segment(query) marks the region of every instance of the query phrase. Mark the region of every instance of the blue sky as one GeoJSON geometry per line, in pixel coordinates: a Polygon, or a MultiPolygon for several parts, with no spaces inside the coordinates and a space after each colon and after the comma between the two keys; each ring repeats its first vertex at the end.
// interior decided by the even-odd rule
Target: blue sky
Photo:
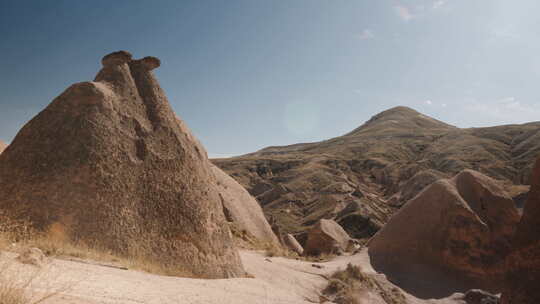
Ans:
{"type": "Polygon", "coordinates": [[[211,156],[236,155],[255,151],[263,147],[321,140],[341,135],[355,128],[380,111],[399,105],[409,106],[436,118],[461,127],[484,126],[540,120],[540,17],[540,0],[419,0],[415,1],[381,0],[332,1],[328,0],[162,1],[0,1],[0,140],[10,142],[20,128],[72,83],[93,79],[100,67],[101,56],[123,48],[138,57],[150,55],[159,57],[163,64],[155,72],[173,107],[205,145],[211,156]]]}

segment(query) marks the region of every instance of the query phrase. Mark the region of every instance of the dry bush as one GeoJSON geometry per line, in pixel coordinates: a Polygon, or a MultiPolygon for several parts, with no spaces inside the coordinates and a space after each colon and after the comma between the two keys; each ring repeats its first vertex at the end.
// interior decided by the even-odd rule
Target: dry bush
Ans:
{"type": "Polygon", "coordinates": [[[387,304],[402,304],[406,303],[406,299],[399,289],[381,284],[373,277],[362,272],[359,267],[349,263],[345,270],[339,270],[332,274],[328,281],[328,284],[322,293],[327,296],[332,297],[334,302],[338,304],[360,304],[359,299],[363,291],[370,291],[378,293],[387,304]]]}

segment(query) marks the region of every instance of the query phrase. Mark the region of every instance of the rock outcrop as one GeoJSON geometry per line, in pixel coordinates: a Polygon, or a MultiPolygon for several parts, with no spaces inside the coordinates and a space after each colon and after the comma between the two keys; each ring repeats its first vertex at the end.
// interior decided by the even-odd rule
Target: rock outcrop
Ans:
{"type": "Polygon", "coordinates": [[[515,237],[512,242],[512,252],[507,260],[508,274],[505,287],[502,294],[501,304],[527,304],[540,303],[540,290],[539,286],[540,278],[540,158],[538,158],[531,177],[531,188],[523,211],[523,215],[517,229],[515,237]]]}
{"type": "Polygon", "coordinates": [[[240,229],[244,230],[256,238],[260,241],[279,246],[278,239],[272,230],[258,202],[236,181],[216,166],[212,165],[212,170],[216,178],[219,192],[223,206],[225,215],[228,221],[236,224],[240,229]]]}
{"type": "Polygon", "coordinates": [[[338,224],[332,220],[321,219],[312,228],[308,233],[307,241],[304,249],[306,255],[336,254],[340,254],[347,251],[350,239],[350,238],[346,231],[338,224]]]}
{"type": "Polygon", "coordinates": [[[0,155],[7,147],[7,146],[4,142],[0,141],[0,155]]]}
{"type": "Polygon", "coordinates": [[[384,273],[402,287],[419,296],[446,296],[455,291],[464,291],[475,288],[480,288],[492,291],[500,291],[500,284],[504,275],[504,259],[510,250],[510,241],[519,220],[519,215],[513,201],[499,186],[495,180],[471,170],[465,170],[450,180],[439,180],[428,187],[413,199],[406,203],[374,237],[369,244],[369,255],[376,270],[384,273]],[[431,288],[432,294],[422,294],[422,284],[431,282],[437,281],[439,290],[431,288]]]}
{"type": "Polygon", "coordinates": [[[162,266],[174,273],[207,278],[220,278],[241,276],[245,274],[224,215],[215,180],[205,151],[193,138],[183,123],[178,121],[152,71],[161,64],[155,56],[134,60],[128,52],[120,51],[105,56],[102,61],[103,67],[93,82],[76,83],[61,94],[45,109],[21,129],[8,150],[0,156],[0,211],[13,220],[25,220],[35,230],[47,232],[53,227],[64,234],[66,239],[127,256],[134,256],[162,266]]]}
{"type": "Polygon", "coordinates": [[[290,234],[287,234],[283,236],[283,244],[290,250],[297,253],[298,255],[302,255],[304,251],[303,247],[300,244],[294,236],[290,234]]]}

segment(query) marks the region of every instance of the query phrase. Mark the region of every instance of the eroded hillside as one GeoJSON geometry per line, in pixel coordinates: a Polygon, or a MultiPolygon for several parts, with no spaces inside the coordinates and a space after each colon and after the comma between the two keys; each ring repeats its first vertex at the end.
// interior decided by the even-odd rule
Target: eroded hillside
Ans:
{"type": "Polygon", "coordinates": [[[349,233],[358,238],[370,236],[381,227],[400,206],[419,192],[427,185],[440,178],[448,178],[465,169],[474,169],[498,180],[506,186],[512,196],[526,192],[527,187],[517,186],[527,184],[534,159],[540,152],[540,122],[482,128],[461,129],[429,117],[407,107],[397,107],[377,114],[364,124],[346,135],[319,142],[266,148],[254,153],[227,159],[214,159],[214,163],[231,175],[259,200],[267,216],[285,231],[295,233],[302,240],[305,229],[321,218],[333,218],[346,228],[349,233]]]}

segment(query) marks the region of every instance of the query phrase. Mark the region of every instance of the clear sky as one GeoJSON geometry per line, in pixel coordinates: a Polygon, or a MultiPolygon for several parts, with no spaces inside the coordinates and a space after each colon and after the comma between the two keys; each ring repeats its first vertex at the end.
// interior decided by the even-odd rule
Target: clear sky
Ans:
{"type": "Polygon", "coordinates": [[[461,127],[484,126],[540,120],[540,1],[536,0],[358,0],[342,1],[320,0],[119,1],[42,1],[0,0],[0,140],[10,142],[20,128],[72,83],[93,79],[100,67],[101,56],[122,49],[130,51],[136,57],[151,55],[161,59],[163,65],[155,72],[173,107],[205,145],[211,156],[236,155],[255,151],[263,147],[321,140],[341,135],[355,128],[380,111],[399,105],[409,106],[436,118],[461,127]]]}

